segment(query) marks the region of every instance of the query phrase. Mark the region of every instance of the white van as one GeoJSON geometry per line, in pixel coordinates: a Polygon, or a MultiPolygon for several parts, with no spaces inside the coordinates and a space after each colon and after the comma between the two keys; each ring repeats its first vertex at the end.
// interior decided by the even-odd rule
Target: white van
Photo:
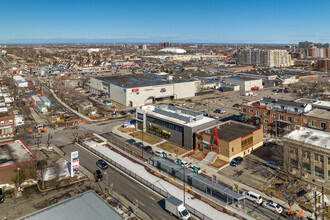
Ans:
{"type": "Polygon", "coordinates": [[[262,202],[262,197],[258,194],[251,191],[247,192],[244,192],[243,195],[245,195],[248,200],[249,198],[249,200],[258,204],[261,204],[262,202]]]}
{"type": "Polygon", "coordinates": [[[154,154],[159,157],[163,157],[163,155],[164,151],[161,151],[158,150],[154,151],[154,154]]]}

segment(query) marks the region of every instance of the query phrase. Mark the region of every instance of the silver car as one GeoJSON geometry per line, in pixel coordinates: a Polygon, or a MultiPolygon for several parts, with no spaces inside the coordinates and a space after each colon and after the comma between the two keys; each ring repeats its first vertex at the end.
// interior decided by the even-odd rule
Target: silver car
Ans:
{"type": "Polygon", "coordinates": [[[279,204],[272,202],[265,202],[261,205],[264,207],[272,211],[279,213],[279,214],[282,213],[283,209],[279,204]]]}

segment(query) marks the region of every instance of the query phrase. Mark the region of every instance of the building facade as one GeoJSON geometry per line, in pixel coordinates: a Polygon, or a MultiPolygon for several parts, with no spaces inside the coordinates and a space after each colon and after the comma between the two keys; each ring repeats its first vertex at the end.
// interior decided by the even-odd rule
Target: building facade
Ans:
{"type": "Polygon", "coordinates": [[[244,49],[239,51],[238,56],[238,63],[240,64],[249,65],[253,65],[269,67],[286,67],[291,66],[291,56],[288,51],[284,50],[270,50],[250,49],[244,49]]]}
{"type": "Polygon", "coordinates": [[[200,130],[196,132],[195,139],[195,149],[201,150],[205,149],[216,152],[218,155],[217,157],[225,161],[229,162],[234,158],[238,156],[244,157],[249,154],[254,150],[263,145],[263,130],[254,126],[234,121],[227,121],[222,123],[205,128],[200,130]]]}
{"type": "Polygon", "coordinates": [[[317,67],[320,71],[321,70],[328,72],[330,71],[330,59],[320,59],[322,60],[317,60],[317,67]]]}
{"type": "Polygon", "coordinates": [[[132,106],[130,107],[142,106],[160,101],[167,100],[182,99],[192,97],[200,90],[200,81],[194,80],[175,79],[171,76],[147,74],[136,74],[132,75],[126,75],[96,78],[92,77],[90,80],[89,86],[91,91],[96,94],[104,94],[105,97],[125,106],[132,106]]]}
{"type": "Polygon", "coordinates": [[[204,117],[201,113],[179,108],[172,106],[168,105],[160,106],[153,106],[149,105],[137,109],[136,117],[137,123],[137,127],[142,130],[142,129],[146,132],[162,138],[166,140],[170,141],[182,146],[187,149],[192,150],[194,147],[194,135],[197,130],[216,124],[216,120],[208,117],[204,117]]]}
{"type": "Polygon", "coordinates": [[[6,111],[8,112],[0,112],[0,138],[9,137],[13,136],[14,135],[15,123],[15,118],[14,114],[10,111],[6,111]]]}
{"type": "Polygon", "coordinates": [[[326,181],[330,180],[330,172],[329,168],[330,158],[330,144],[329,133],[308,128],[302,128],[302,129],[293,131],[291,132],[283,138],[284,150],[284,167],[289,168],[289,172],[294,175],[300,178],[304,178],[312,180],[318,179],[326,181]]]}
{"type": "Polygon", "coordinates": [[[318,129],[323,131],[330,132],[330,112],[326,110],[320,109],[312,109],[312,105],[293,101],[282,100],[267,98],[262,98],[264,99],[246,103],[241,106],[241,121],[253,124],[262,127],[264,133],[268,133],[275,136],[290,132],[290,131],[299,129],[302,127],[308,127],[318,129]]]}

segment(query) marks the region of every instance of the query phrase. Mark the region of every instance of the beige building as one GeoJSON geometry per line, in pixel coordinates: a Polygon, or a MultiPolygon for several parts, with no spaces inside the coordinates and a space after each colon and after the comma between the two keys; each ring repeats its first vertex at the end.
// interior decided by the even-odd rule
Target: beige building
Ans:
{"type": "Polygon", "coordinates": [[[330,157],[330,136],[328,132],[321,131],[309,128],[302,128],[299,130],[294,130],[284,137],[284,167],[288,167],[291,174],[301,178],[312,180],[317,180],[326,181],[330,180],[330,173],[329,169],[330,157]]]}
{"type": "Polygon", "coordinates": [[[238,60],[239,64],[252,65],[262,66],[269,67],[287,67],[292,65],[291,59],[291,55],[285,50],[271,50],[249,49],[243,49],[245,50],[241,50],[238,54],[238,60]]]}
{"type": "Polygon", "coordinates": [[[202,129],[196,132],[195,149],[213,151],[219,155],[217,157],[225,161],[229,162],[234,158],[239,156],[243,157],[249,154],[254,150],[258,148],[263,145],[263,134],[262,130],[254,126],[234,121],[227,121],[222,123],[202,129]]]}

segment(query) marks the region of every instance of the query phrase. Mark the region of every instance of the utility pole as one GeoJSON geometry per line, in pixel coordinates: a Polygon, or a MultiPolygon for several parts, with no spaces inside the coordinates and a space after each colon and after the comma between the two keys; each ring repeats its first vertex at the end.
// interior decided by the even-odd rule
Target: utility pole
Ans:
{"type": "Polygon", "coordinates": [[[186,182],[185,179],[185,166],[183,166],[184,174],[184,179],[183,177],[184,181],[184,207],[185,205],[185,189],[186,191],[185,182],[186,182]]]}
{"type": "Polygon", "coordinates": [[[315,220],[317,220],[317,192],[316,187],[313,188],[314,198],[314,210],[315,220]]]}

